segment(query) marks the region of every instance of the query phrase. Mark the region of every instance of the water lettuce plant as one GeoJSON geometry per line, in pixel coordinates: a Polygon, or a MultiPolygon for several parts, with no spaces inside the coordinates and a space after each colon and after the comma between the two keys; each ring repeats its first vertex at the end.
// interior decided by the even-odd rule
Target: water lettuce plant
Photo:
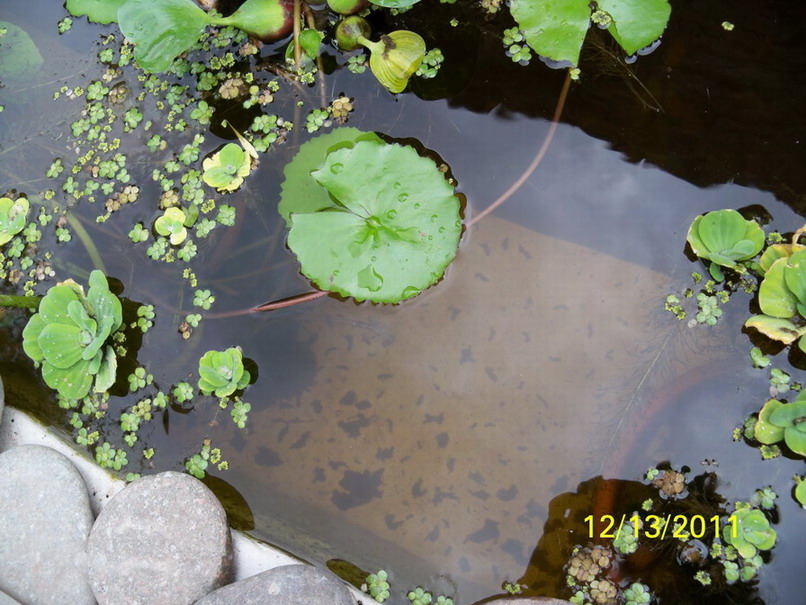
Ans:
{"type": "Polygon", "coordinates": [[[806,250],[780,245],[769,255],[762,255],[761,267],[768,267],[759,288],[759,306],[762,313],[751,317],[744,323],[748,327],[754,328],[772,339],[788,344],[797,340],[800,349],[806,351],[806,344],[801,336],[806,333],[806,269],[806,250]],[[786,254],[796,249],[790,256],[786,254]]]}
{"type": "Polygon", "coordinates": [[[11,240],[15,235],[23,230],[26,224],[29,205],[27,198],[21,197],[16,200],[3,196],[0,200],[0,246],[11,240]]]}
{"type": "Polygon", "coordinates": [[[510,7],[511,14],[523,32],[529,46],[539,54],[552,60],[574,66],[578,64],[580,51],[593,17],[601,27],[607,29],[616,41],[629,56],[660,38],[669,20],[671,8],[667,0],[598,0],[595,4],[585,0],[512,0],[510,7]]]}
{"type": "MultiPolygon", "coordinates": [[[[351,128],[342,147],[328,151],[321,166],[301,179],[304,185],[296,190],[284,183],[282,200],[279,208],[289,225],[288,246],[297,256],[303,273],[321,289],[362,300],[393,303],[412,297],[439,280],[455,256],[462,227],[458,201],[452,187],[432,161],[422,157],[411,147],[362,139],[350,144],[349,137],[358,138],[351,128]],[[317,195],[307,196],[312,189],[317,195]]],[[[307,150],[300,162],[306,166],[317,153],[307,150]]]]}
{"type": "Polygon", "coordinates": [[[735,528],[735,532],[731,530],[730,524],[725,527],[724,538],[727,543],[735,547],[739,555],[745,559],[751,559],[757,555],[759,551],[766,551],[774,547],[777,539],[777,533],[770,525],[769,521],[762,511],[748,506],[737,509],[733,514],[735,528]]]}
{"type": "Polygon", "coordinates": [[[30,358],[41,364],[43,377],[46,383],[66,399],[79,399],[85,397],[91,389],[100,393],[111,387],[115,380],[117,361],[112,346],[106,343],[108,338],[122,326],[122,309],[120,301],[109,289],[106,277],[100,270],[93,270],[89,278],[89,289],[85,297],[82,287],[70,278],[50,288],[39,304],[38,312],[31,317],[23,331],[23,349],[30,358]]]}
{"type": "Polygon", "coordinates": [[[238,390],[244,389],[248,384],[251,378],[250,373],[243,367],[242,352],[240,347],[232,347],[222,351],[208,350],[200,360],[198,369],[200,378],[198,384],[199,389],[205,394],[215,393],[216,397],[226,397],[238,390]]]}
{"type": "Polygon", "coordinates": [[[155,222],[154,227],[157,233],[165,237],[169,237],[171,245],[179,245],[187,238],[187,229],[185,226],[186,215],[179,207],[169,207],[164,211],[163,215],[157,218],[155,222]]]}
{"type": "Polygon", "coordinates": [[[687,240],[695,254],[702,259],[710,261],[709,271],[715,280],[722,281],[725,277],[720,267],[736,269],[739,262],[750,259],[757,255],[763,246],[765,239],[764,232],[755,221],[745,219],[736,210],[721,210],[706,213],[695,218],[687,233],[687,240]]]}
{"type": "Polygon", "coordinates": [[[205,183],[221,191],[234,191],[242,184],[244,179],[251,171],[251,157],[240,145],[233,143],[229,143],[210,157],[203,160],[203,173],[202,177],[205,183]]]}
{"type": "Polygon", "coordinates": [[[754,436],[757,441],[767,445],[772,445],[783,440],[791,451],[802,456],[806,456],[806,393],[801,393],[793,403],[783,403],[776,399],[770,399],[763,406],[754,427],[754,436]]]}

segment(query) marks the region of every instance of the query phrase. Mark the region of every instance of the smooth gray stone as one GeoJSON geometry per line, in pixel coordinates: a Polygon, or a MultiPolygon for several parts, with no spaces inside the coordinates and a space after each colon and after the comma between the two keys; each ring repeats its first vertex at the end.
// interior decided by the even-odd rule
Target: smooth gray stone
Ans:
{"type": "Polygon", "coordinates": [[[130,484],[107,503],[99,515],[90,535],[88,548],[90,584],[100,605],[189,605],[202,596],[226,583],[232,574],[232,552],[230,535],[224,510],[212,492],[201,482],[185,473],[165,472],[142,478],[130,484]]]}
{"type": "Polygon", "coordinates": [[[9,596],[5,592],[0,591],[0,605],[22,605],[18,601],[9,596]]]}
{"type": "Polygon", "coordinates": [[[199,599],[194,605],[355,605],[355,601],[346,586],[334,575],[309,565],[295,564],[277,567],[219,589],[199,599]]]}
{"type": "Polygon", "coordinates": [[[78,471],[66,457],[52,449],[37,445],[22,445],[0,453],[0,589],[25,605],[54,604],[90,605],[95,602],[88,582],[86,549],[93,518],[85,485],[78,471]]]}

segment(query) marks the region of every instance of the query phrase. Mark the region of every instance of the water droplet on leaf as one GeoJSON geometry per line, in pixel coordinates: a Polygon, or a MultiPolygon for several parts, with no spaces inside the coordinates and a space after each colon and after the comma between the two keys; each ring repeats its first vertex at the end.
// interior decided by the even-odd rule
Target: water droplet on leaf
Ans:
{"type": "Polygon", "coordinates": [[[398,194],[398,201],[400,202],[404,202],[409,198],[409,194],[405,192],[398,194]]]}
{"type": "Polygon", "coordinates": [[[386,213],[386,217],[391,220],[395,218],[397,215],[397,211],[393,209],[391,209],[386,213]]]}
{"type": "Polygon", "coordinates": [[[343,164],[337,162],[337,163],[332,164],[330,169],[333,174],[339,174],[343,169],[343,164]]]}

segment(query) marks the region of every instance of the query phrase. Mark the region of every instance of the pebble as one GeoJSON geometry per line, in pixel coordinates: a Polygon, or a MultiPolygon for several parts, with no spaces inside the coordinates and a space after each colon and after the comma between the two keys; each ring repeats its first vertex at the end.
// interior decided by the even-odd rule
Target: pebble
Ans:
{"type": "Polygon", "coordinates": [[[52,449],[37,445],[22,445],[0,453],[0,565],[0,591],[25,604],[90,605],[95,602],[87,577],[87,540],[93,521],[88,495],[82,477],[66,457],[52,449]]]}
{"type": "Polygon", "coordinates": [[[227,583],[232,575],[232,553],[230,536],[224,509],[211,491],[201,482],[186,474],[171,471],[141,478],[129,485],[105,505],[93,526],[88,542],[89,576],[91,586],[100,605],[189,605],[207,593],[227,583]]]}
{"type": "Polygon", "coordinates": [[[195,605],[230,605],[235,603],[243,605],[355,605],[356,602],[345,585],[330,573],[308,565],[299,564],[278,567],[234,583],[219,589],[198,600],[195,605]]]}

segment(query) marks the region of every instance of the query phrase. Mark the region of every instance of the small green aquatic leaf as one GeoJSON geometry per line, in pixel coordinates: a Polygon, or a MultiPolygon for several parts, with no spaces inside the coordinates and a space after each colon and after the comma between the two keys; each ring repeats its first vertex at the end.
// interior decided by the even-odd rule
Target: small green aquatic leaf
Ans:
{"type": "Polygon", "coordinates": [[[90,274],[88,281],[89,289],[87,295],[87,299],[91,305],[94,313],[96,317],[104,318],[107,317],[111,318],[110,325],[110,332],[118,330],[122,324],[122,306],[120,300],[115,294],[110,291],[107,278],[101,270],[93,270],[90,274]]]}
{"type": "Polygon", "coordinates": [[[38,339],[39,345],[46,359],[55,367],[61,369],[68,369],[82,359],[83,346],[86,346],[85,337],[86,333],[77,326],[61,324],[47,324],[42,330],[38,339]]]}
{"type": "Polygon", "coordinates": [[[765,239],[763,231],[755,221],[747,220],[735,210],[728,209],[710,212],[695,218],[687,234],[687,240],[696,255],[719,265],[730,268],[734,268],[737,262],[750,259],[760,251],[764,244],[765,239]]]}
{"type": "Polygon", "coordinates": [[[613,21],[608,30],[618,43],[628,54],[632,54],[640,49],[649,45],[659,38],[665,29],[671,13],[671,7],[667,0],[597,0],[598,8],[608,13],[613,21]]]}
{"type": "Polygon", "coordinates": [[[25,76],[31,76],[38,70],[43,61],[42,57],[34,42],[25,30],[12,23],[0,20],[0,26],[5,32],[0,38],[0,81],[25,76]]]}
{"type": "Polygon", "coordinates": [[[760,510],[753,508],[740,508],[733,513],[737,529],[736,535],[731,531],[725,531],[725,541],[735,547],[741,557],[749,559],[755,556],[760,551],[769,550],[776,544],[777,534],[770,526],[769,521],[760,510]]]}
{"type": "Polygon", "coordinates": [[[556,61],[566,61],[575,66],[578,62],[581,47],[590,24],[591,9],[588,0],[512,0],[510,10],[513,17],[524,34],[527,42],[537,53],[556,61]]]}
{"type": "Polygon", "coordinates": [[[321,288],[363,300],[378,302],[397,302],[415,295],[440,279],[445,269],[455,256],[461,231],[458,201],[451,187],[432,161],[419,156],[412,147],[364,141],[329,153],[323,166],[311,176],[331,194],[330,206],[309,213],[292,213],[288,244],[300,262],[302,272],[321,288]]]}
{"type": "Polygon", "coordinates": [[[96,374],[96,378],[93,390],[94,392],[101,393],[112,387],[115,381],[117,368],[117,358],[111,346],[106,346],[102,354],[101,361],[96,374]]]}
{"type": "Polygon", "coordinates": [[[49,387],[59,392],[59,394],[68,399],[81,399],[87,395],[92,385],[93,377],[88,371],[89,366],[89,362],[81,360],[71,367],[66,369],[57,368],[45,360],[42,365],[42,372],[43,378],[49,387]]]}
{"type": "Polygon", "coordinates": [[[804,481],[802,477],[796,477],[797,484],[794,493],[796,499],[803,508],[806,508],[806,481],[804,481]]]}
{"type": "Polygon", "coordinates": [[[22,231],[26,225],[29,208],[29,203],[27,199],[23,197],[13,200],[7,197],[2,197],[0,200],[0,246],[11,240],[13,236],[22,231]]]}
{"type": "Polygon", "coordinates": [[[129,0],[118,9],[118,20],[121,31],[135,46],[135,57],[140,67],[149,72],[158,73],[166,71],[177,56],[186,51],[195,44],[204,28],[211,22],[210,17],[191,0],[161,0],[157,2],[150,0],[129,0]]]}
{"type": "Polygon", "coordinates": [[[290,228],[291,222],[290,213],[312,213],[332,206],[332,201],[327,190],[320,186],[310,175],[324,163],[327,154],[338,149],[351,147],[361,140],[381,142],[381,140],[375,133],[362,131],[351,127],[334,128],[330,133],[317,136],[303,144],[291,162],[286,165],[278,210],[290,228]]]}
{"type": "Polygon", "coordinates": [[[154,227],[157,233],[165,237],[169,237],[171,245],[179,245],[187,238],[187,229],[184,224],[186,218],[184,213],[179,207],[170,207],[165,210],[162,216],[156,219],[154,227]]]}
{"type": "Polygon", "coordinates": [[[787,287],[799,302],[803,303],[806,302],[806,251],[799,251],[788,258],[784,272],[784,280],[787,287]]]}
{"type": "Polygon", "coordinates": [[[371,50],[370,68],[380,83],[391,92],[396,93],[402,92],[408,83],[409,78],[416,72],[421,63],[426,52],[426,46],[422,37],[412,31],[400,30],[381,37],[381,42],[372,43],[361,37],[361,42],[371,50]]]}
{"type": "Polygon", "coordinates": [[[776,399],[769,399],[764,405],[760,411],[759,416],[754,428],[754,438],[761,443],[769,445],[777,443],[783,439],[784,435],[784,428],[773,424],[770,418],[773,413],[784,404],[776,399]]]}
{"type": "Polygon", "coordinates": [[[127,2],[127,0],[67,0],[66,5],[67,10],[74,16],[82,16],[86,15],[89,21],[104,24],[117,21],[117,13],[120,6],[127,2]]]}

